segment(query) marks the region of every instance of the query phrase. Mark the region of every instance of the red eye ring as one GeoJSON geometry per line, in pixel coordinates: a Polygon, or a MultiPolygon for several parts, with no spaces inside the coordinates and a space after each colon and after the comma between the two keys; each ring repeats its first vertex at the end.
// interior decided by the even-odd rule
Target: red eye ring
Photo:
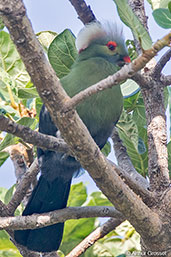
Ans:
{"type": "Polygon", "coordinates": [[[109,49],[109,50],[114,51],[117,46],[117,43],[114,41],[110,41],[106,44],[109,49]]]}

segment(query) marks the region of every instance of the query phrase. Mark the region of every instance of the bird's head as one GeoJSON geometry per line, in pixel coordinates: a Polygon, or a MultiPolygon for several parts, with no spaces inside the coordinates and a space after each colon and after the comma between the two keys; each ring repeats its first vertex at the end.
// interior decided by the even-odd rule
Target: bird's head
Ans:
{"type": "Polygon", "coordinates": [[[123,35],[122,29],[117,26],[116,24],[107,22],[103,24],[99,22],[93,22],[87,25],[80,31],[76,40],[76,46],[79,53],[79,57],[82,59],[85,59],[98,56],[98,57],[102,57],[107,59],[111,62],[116,63],[120,66],[122,66],[126,63],[130,62],[130,60],[123,35]]]}

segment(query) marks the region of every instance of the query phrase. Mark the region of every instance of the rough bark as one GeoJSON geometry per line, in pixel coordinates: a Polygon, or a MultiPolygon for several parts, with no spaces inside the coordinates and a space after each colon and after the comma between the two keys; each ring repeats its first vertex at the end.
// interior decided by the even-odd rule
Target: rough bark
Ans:
{"type": "MultiPolygon", "coordinates": [[[[171,231],[170,226],[170,208],[170,193],[169,182],[167,174],[167,157],[165,157],[166,149],[166,129],[161,126],[165,124],[165,118],[163,114],[163,103],[160,109],[159,100],[163,101],[163,93],[162,88],[159,94],[150,92],[150,102],[146,97],[148,90],[152,91],[147,82],[144,87],[142,86],[148,118],[147,122],[149,126],[148,134],[149,138],[149,144],[151,153],[149,162],[151,170],[150,177],[150,183],[151,189],[158,193],[158,189],[162,189],[162,194],[155,194],[159,204],[150,208],[131,190],[117,174],[118,167],[108,162],[94,142],[90,136],[86,128],[79,118],[75,111],[71,109],[67,109],[70,99],[63,90],[54,72],[48,63],[38,42],[35,37],[30,24],[25,13],[25,9],[21,0],[16,0],[12,1],[8,0],[4,0],[2,4],[0,1],[0,10],[5,24],[9,30],[34,84],[35,84],[40,95],[47,107],[55,124],[58,126],[65,141],[70,147],[76,157],[84,168],[87,169],[97,185],[115,206],[134,226],[137,231],[141,234],[143,250],[158,251],[162,252],[166,251],[166,255],[169,256],[171,251],[170,246],[171,231]],[[156,160],[159,156],[156,151],[159,146],[162,154],[158,162],[153,165],[152,158],[152,152],[156,160]],[[159,128],[155,120],[159,118],[160,123],[159,128]],[[158,128],[160,132],[158,136],[156,132],[158,128]],[[148,110],[147,103],[150,105],[148,110]],[[155,107],[156,111],[153,113],[155,107]],[[154,100],[152,96],[155,96],[154,100]],[[157,101],[155,105],[154,101],[157,101]],[[168,208],[169,212],[166,211],[168,208]]],[[[131,76],[146,64],[150,58],[156,54],[161,48],[161,44],[157,44],[141,58],[133,62],[131,72],[127,75],[131,76]]],[[[169,41],[170,35],[164,40],[169,41]]],[[[156,253],[150,256],[156,256],[156,253]]]]}

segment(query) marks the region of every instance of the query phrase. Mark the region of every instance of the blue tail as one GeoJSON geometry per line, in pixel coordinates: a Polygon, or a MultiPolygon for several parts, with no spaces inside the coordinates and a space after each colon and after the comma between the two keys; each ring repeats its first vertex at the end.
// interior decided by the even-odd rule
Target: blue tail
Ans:
{"type": "MultiPolygon", "coordinates": [[[[24,216],[29,215],[35,213],[43,213],[59,209],[65,208],[66,206],[71,183],[71,179],[67,180],[61,177],[57,178],[51,182],[47,181],[44,177],[41,176],[37,185],[32,194],[31,198],[28,203],[23,213],[24,216]]],[[[64,223],[59,223],[57,224],[38,229],[32,230],[19,230],[14,232],[15,240],[20,244],[25,246],[29,249],[33,251],[43,252],[47,252],[54,251],[58,249],[61,242],[63,233],[64,223]]]]}

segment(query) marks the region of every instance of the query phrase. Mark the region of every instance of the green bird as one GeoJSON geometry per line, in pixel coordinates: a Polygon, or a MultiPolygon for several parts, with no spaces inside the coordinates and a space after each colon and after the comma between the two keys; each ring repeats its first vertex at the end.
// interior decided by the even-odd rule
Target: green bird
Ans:
{"type": "MultiPolygon", "coordinates": [[[[109,23],[102,24],[99,22],[94,22],[85,26],[79,33],[76,41],[76,45],[78,50],[78,56],[71,69],[70,73],[61,79],[61,83],[68,94],[71,97],[103,79],[117,72],[126,62],[130,62],[124,40],[122,32],[115,24],[109,23]]],[[[38,149],[38,156],[41,173],[39,180],[25,209],[23,215],[30,215],[34,213],[41,213],[61,209],[66,207],[72,178],[75,173],[79,172],[81,166],[74,158],[63,153],[40,149],[38,149]]],[[[106,143],[111,134],[113,129],[119,118],[122,111],[123,101],[120,84],[110,89],[103,91],[88,98],[77,106],[77,112],[87,127],[91,135],[101,150],[106,143]]],[[[15,231],[15,240],[20,244],[25,246],[31,250],[41,252],[50,252],[58,249],[62,239],[64,223],[57,224],[34,230],[15,231]]],[[[39,132],[54,136],[58,134],[58,129],[54,124],[44,104],[40,113],[39,128],[39,132]]]]}

